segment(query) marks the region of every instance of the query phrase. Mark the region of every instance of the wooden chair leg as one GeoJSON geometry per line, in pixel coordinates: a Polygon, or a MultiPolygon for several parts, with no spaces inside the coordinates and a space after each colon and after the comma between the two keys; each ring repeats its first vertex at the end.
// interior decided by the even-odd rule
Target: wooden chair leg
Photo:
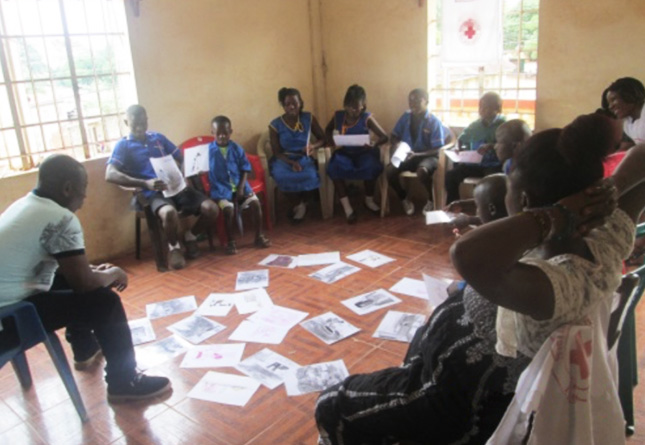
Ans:
{"type": "Polygon", "coordinates": [[[135,258],[140,261],[141,241],[141,220],[139,216],[135,216],[135,258]]]}

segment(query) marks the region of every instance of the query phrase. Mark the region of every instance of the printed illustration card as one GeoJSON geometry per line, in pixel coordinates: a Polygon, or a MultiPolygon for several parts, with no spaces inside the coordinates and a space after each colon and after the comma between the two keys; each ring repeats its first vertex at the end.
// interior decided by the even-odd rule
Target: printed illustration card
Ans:
{"type": "Polygon", "coordinates": [[[270,324],[289,329],[296,325],[306,318],[309,313],[285,307],[274,305],[265,307],[259,310],[247,318],[248,321],[270,324]]]}
{"type": "Polygon", "coordinates": [[[349,374],[343,360],[334,361],[315,364],[300,367],[288,373],[285,380],[286,391],[288,396],[294,396],[301,395],[313,392],[319,392],[344,380],[349,374]]]}
{"type": "Polygon", "coordinates": [[[238,344],[214,344],[197,346],[186,352],[181,364],[180,368],[203,368],[226,367],[232,367],[238,365],[244,352],[245,344],[240,343],[238,344]]]}
{"type": "Polygon", "coordinates": [[[401,302],[401,300],[384,289],[379,289],[342,301],[341,303],[357,314],[364,315],[375,311],[401,302]]]}
{"type": "Polygon", "coordinates": [[[133,343],[134,346],[145,343],[153,341],[156,339],[156,336],[149,318],[141,318],[137,319],[128,321],[133,343]]]}
{"type": "Polygon", "coordinates": [[[270,389],[274,389],[284,382],[287,374],[300,367],[298,364],[279,354],[274,352],[267,348],[265,348],[244,360],[235,366],[236,369],[256,380],[270,389]]]}
{"type": "Polygon", "coordinates": [[[332,344],[350,336],[360,331],[361,330],[348,322],[331,312],[328,312],[300,323],[301,326],[323,341],[327,344],[332,344]]]}
{"type": "Polygon", "coordinates": [[[260,383],[255,380],[248,377],[209,371],[187,395],[187,397],[213,402],[236,406],[245,406],[259,387],[260,383]]]}
{"type": "Polygon", "coordinates": [[[338,262],[309,275],[311,277],[318,280],[323,282],[329,284],[333,283],[347,276],[360,271],[360,268],[343,262],[338,262]]]}
{"type": "Polygon", "coordinates": [[[233,332],[229,338],[229,340],[234,341],[259,343],[274,344],[279,344],[283,341],[289,330],[289,328],[263,323],[257,323],[245,320],[240,323],[237,329],[233,332]]]}
{"type": "Polygon", "coordinates": [[[172,332],[180,336],[186,340],[194,344],[200,343],[206,339],[220,332],[226,328],[226,326],[198,315],[191,315],[191,316],[169,326],[168,329],[172,332]]]}
{"type": "Polygon", "coordinates": [[[164,181],[168,188],[162,192],[165,197],[173,197],[186,188],[186,182],[175,160],[171,155],[161,157],[155,158],[150,158],[150,161],[158,179],[164,181]]]}
{"type": "Polygon", "coordinates": [[[234,298],[235,294],[211,293],[200,306],[196,313],[203,316],[226,316],[230,311],[234,304],[234,298]]]}
{"type": "Polygon", "coordinates": [[[285,255],[271,254],[261,261],[259,265],[265,266],[278,267],[292,269],[297,266],[298,257],[291,256],[285,255]]]}
{"type": "Polygon", "coordinates": [[[193,311],[197,309],[197,306],[195,296],[186,296],[180,298],[147,304],[146,307],[147,318],[154,319],[174,315],[180,313],[193,311]]]}
{"type": "Polygon", "coordinates": [[[273,305],[273,303],[268,293],[262,288],[260,288],[238,293],[234,295],[234,303],[239,314],[246,314],[258,311],[259,309],[273,305]]]}
{"type": "Polygon", "coordinates": [[[136,349],[137,364],[140,369],[145,370],[163,363],[185,352],[193,346],[175,336],[171,336],[157,342],[136,349]]]}
{"type": "Polygon", "coordinates": [[[320,265],[329,264],[340,262],[340,252],[335,251],[333,252],[322,253],[314,254],[306,254],[298,256],[298,267],[303,267],[320,265]]]}
{"type": "Polygon", "coordinates": [[[395,261],[395,259],[386,256],[378,253],[371,250],[363,250],[363,251],[347,256],[347,259],[351,260],[369,267],[374,268],[381,266],[390,262],[395,261]]]}
{"type": "Polygon", "coordinates": [[[389,289],[392,293],[393,292],[414,297],[424,299],[428,299],[427,290],[423,281],[409,278],[406,277],[402,279],[389,289]]]}
{"type": "Polygon", "coordinates": [[[269,273],[268,269],[259,270],[238,272],[237,277],[235,290],[240,291],[250,289],[261,288],[268,287],[269,283],[269,273]]]}
{"type": "Polygon", "coordinates": [[[410,343],[417,329],[423,325],[425,321],[425,317],[420,314],[407,313],[395,311],[389,311],[381,322],[373,336],[373,337],[410,343]]]}

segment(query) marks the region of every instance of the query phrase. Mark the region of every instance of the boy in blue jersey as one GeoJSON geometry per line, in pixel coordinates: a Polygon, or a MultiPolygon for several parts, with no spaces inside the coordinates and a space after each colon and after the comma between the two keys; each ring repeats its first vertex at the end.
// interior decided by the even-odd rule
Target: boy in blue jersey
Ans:
{"type": "Polygon", "coordinates": [[[428,201],[423,211],[433,210],[432,197],[432,176],[438,166],[438,157],[439,149],[446,143],[446,138],[449,133],[438,118],[427,109],[429,96],[426,90],[418,88],[410,92],[408,100],[410,109],[403,114],[396,124],[391,136],[392,152],[393,154],[401,142],[406,142],[411,149],[404,161],[397,167],[390,163],[386,168],[386,173],[389,183],[401,200],[404,211],[407,215],[412,215],[414,211],[414,203],[407,198],[407,194],[400,182],[399,176],[401,172],[408,171],[416,172],[419,182],[426,188],[428,195],[428,201]]]}
{"type": "Polygon", "coordinates": [[[174,196],[165,197],[162,192],[168,189],[168,185],[156,175],[150,159],[171,156],[181,166],[183,159],[181,151],[162,134],[148,131],[148,120],[145,108],[140,105],[132,105],[127,109],[125,122],[130,130],[130,135],[117,143],[109,160],[106,172],[106,181],[123,186],[141,188],[153,211],[160,218],[169,246],[169,266],[174,269],[182,269],[185,265],[185,259],[181,249],[179,235],[179,214],[200,216],[192,227],[184,233],[184,242],[187,258],[193,258],[198,255],[197,236],[209,226],[213,228],[218,212],[217,206],[203,194],[191,188],[187,187],[174,196]]]}
{"type": "Polygon", "coordinates": [[[229,139],[233,131],[230,119],[225,116],[216,116],[211,122],[211,132],[216,139],[209,146],[209,174],[210,196],[217,204],[224,214],[226,232],[228,240],[227,253],[232,255],[237,253],[237,248],[233,230],[236,213],[247,208],[251,209],[253,221],[256,229],[255,242],[256,247],[268,248],[271,244],[262,231],[262,212],[259,200],[252,190],[247,180],[248,174],[251,170],[251,166],[242,147],[229,139]]]}

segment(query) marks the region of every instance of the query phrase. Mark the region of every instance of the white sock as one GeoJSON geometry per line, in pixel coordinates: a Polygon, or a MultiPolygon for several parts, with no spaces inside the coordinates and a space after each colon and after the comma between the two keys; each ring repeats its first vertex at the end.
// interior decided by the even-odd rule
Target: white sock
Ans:
{"type": "Polygon", "coordinates": [[[342,205],[345,212],[346,216],[349,216],[353,211],[353,209],[349,201],[348,197],[343,197],[345,198],[340,198],[340,202],[342,205]]]}
{"type": "Polygon", "coordinates": [[[185,233],[185,241],[193,241],[197,240],[197,237],[190,231],[192,230],[187,230],[185,233]]]}
{"type": "Polygon", "coordinates": [[[294,207],[294,214],[293,218],[296,219],[301,219],[304,217],[306,210],[306,206],[304,202],[300,202],[299,204],[294,207]]]}
{"type": "Polygon", "coordinates": [[[380,208],[374,201],[374,200],[373,196],[366,196],[365,199],[365,204],[370,210],[374,211],[378,211],[381,209],[380,208]]]}
{"type": "Polygon", "coordinates": [[[175,245],[169,243],[169,249],[171,250],[180,249],[180,245],[178,241],[175,245]]]}

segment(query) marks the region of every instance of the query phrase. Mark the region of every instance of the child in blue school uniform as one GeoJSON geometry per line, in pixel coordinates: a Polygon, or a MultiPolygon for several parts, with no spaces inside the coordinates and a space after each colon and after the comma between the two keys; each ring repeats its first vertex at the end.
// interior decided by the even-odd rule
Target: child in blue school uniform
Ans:
{"type": "Polygon", "coordinates": [[[378,141],[363,146],[343,147],[337,147],[330,160],[327,170],[327,174],[333,181],[348,223],[352,224],[356,222],[356,214],[351,205],[348,198],[344,180],[363,180],[365,185],[365,206],[373,212],[378,213],[380,208],[374,201],[374,193],[376,180],[383,170],[383,166],[380,160],[380,146],[388,141],[387,135],[370,113],[366,111],[366,92],[360,85],[352,85],[348,89],[344,98],[344,110],[336,111],[325,131],[328,142],[331,146],[336,146],[332,135],[368,135],[370,130],[378,137],[378,141]]]}
{"type": "Polygon", "coordinates": [[[269,165],[271,175],[274,179],[279,190],[283,192],[291,202],[292,208],[289,214],[291,221],[298,224],[304,219],[307,209],[307,196],[310,192],[319,188],[320,184],[316,163],[312,157],[312,153],[324,144],[324,133],[313,113],[303,111],[304,103],[297,89],[284,87],[279,90],[278,97],[280,103],[285,113],[272,120],[269,126],[271,147],[274,153],[269,165]],[[311,140],[311,134],[316,137],[316,143],[311,140]]]}
{"type": "Polygon", "coordinates": [[[216,139],[209,146],[209,172],[210,196],[217,204],[223,213],[225,220],[225,228],[228,240],[227,253],[232,255],[237,253],[237,248],[233,230],[236,213],[247,208],[251,209],[253,221],[256,229],[255,242],[256,247],[266,248],[271,245],[269,239],[263,234],[262,213],[260,203],[247,181],[248,174],[251,170],[251,166],[242,147],[229,139],[233,131],[230,119],[225,116],[216,116],[211,123],[211,132],[216,139]]]}
{"type": "Polygon", "coordinates": [[[492,92],[486,92],[479,101],[479,118],[468,126],[460,136],[458,140],[460,150],[476,150],[484,156],[480,163],[460,163],[446,173],[445,180],[445,186],[447,194],[446,200],[449,204],[459,198],[459,185],[466,177],[482,177],[502,171],[502,163],[496,154],[494,148],[496,141],[496,129],[506,121],[505,117],[501,115],[502,107],[502,100],[498,93],[492,92]]]}
{"type": "Polygon", "coordinates": [[[439,149],[445,144],[449,131],[443,125],[440,120],[428,110],[428,92],[420,87],[410,92],[408,99],[410,109],[403,114],[396,124],[391,137],[392,153],[395,153],[401,141],[407,143],[411,149],[406,158],[398,167],[391,163],[386,167],[386,173],[389,183],[401,200],[404,212],[408,215],[414,214],[414,203],[407,198],[407,194],[400,182],[399,176],[401,172],[408,171],[416,172],[418,180],[426,188],[428,195],[428,201],[423,210],[430,211],[434,208],[432,201],[432,177],[438,166],[438,157],[439,149]]]}

